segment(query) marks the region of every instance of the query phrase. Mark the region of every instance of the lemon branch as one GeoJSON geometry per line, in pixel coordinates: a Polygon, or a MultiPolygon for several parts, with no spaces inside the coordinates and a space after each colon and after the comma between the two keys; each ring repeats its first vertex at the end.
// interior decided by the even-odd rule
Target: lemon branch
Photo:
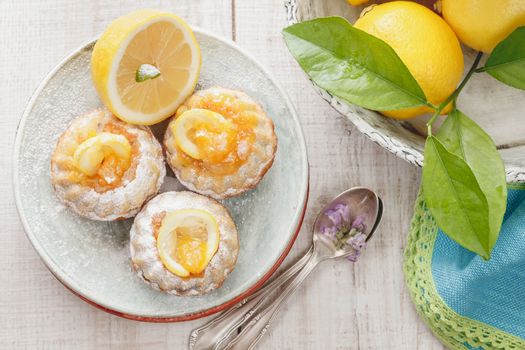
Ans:
{"type": "Polygon", "coordinates": [[[478,53],[474,61],[467,74],[460,84],[452,94],[436,108],[434,114],[427,123],[428,136],[432,136],[432,125],[435,121],[438,116],[440,115],[444,108],[446,108],[451,101],[455,109],[456,104],[456,100],[458,96],[465,86],[468,81],[471,77],[476,71],[478,65],[483,55],[482,51],[478,53]]]}

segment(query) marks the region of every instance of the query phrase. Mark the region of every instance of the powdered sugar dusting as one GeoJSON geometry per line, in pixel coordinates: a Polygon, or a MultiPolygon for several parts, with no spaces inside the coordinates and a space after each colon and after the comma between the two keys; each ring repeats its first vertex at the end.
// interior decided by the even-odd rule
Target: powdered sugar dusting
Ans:
{"type": "MultiPolygon", "coordinates": [[[[236,196],[255,187],[260,181],[272,164],[277,147],[277,138],[274,132],[274,124],[257,102],[243,92],[215,86],[208,89],[197,91],[194,95],[208,99],[212,99],[219,95],[226,95],[230,101],[239,100],[251,107],[252,114],[257,116],[258,123],[253,129],[255,140],[251,146],[251,152],[248,152],[249,145],[239,143],[237,151],[238,155],[245,158],[245,162],[233,174],[219,175],[203,169],[198,171],[189,165],[181,164],[179,150],[175,145],[175,140],[171,128],[167,129],[164,140],[164,146],[166,150],[167,162],[181,183],[193,191],[218,199],[236,196]]],[[[183,105],[191,108],[191,98],[183,105]]]]}
{"type": "Polygon", "coordinates": [[[209,198],[188,191],[176,192],[171,191],[160,194],[149,202],[136,217],[130,232],[130,251],[133,264],[142,278],[155,289],[178,295],[198,295],[207,293],[221,286],[226,276],[232,271],[238,256],[239,246],[236,227],[227,210],[219,203],[209,198]],[[202,277],[180,278],[166,269],[159,258],[152,223],[153,215],[188,208],[206,210],[213,215],[219,227],[220,237],[219,248],[207,266],[202,277]]]}
{"type": "Polygon", "coordinates": [[[130,125],[119,121],[107,109],[97,109],[74,119],[70,125],[60,138],[51,160],[51,179],[57,196],[80,215],[96,220],[112,221],[116,219],[133,217],[147,200],[156,194],[164,180],[166,172],[161,146],[147,127],[130,125]],[[70,172],[66,162],[61,160],[68,156],[63,153],[69,144],[77,145],[79,137],[91,125],[101,130],[107,123],[118,123],[130,134],[135,136],[138,144],[138,153],[132,161],[136,166],[130,168],[127,172],[133,171],[134,174],[124,174],[125,180],[123,184],[115,189],[100,193],[89,187],[67,180],[70,172]]]}

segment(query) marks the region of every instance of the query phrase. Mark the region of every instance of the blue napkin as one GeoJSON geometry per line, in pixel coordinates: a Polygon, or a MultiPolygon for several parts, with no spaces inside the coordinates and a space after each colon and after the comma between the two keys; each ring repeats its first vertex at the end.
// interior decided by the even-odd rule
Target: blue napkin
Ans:
{"type": "Polygon", "coordinates": [[[435,243],[432,259],[432,273],[437,291],[447,305],[460,315],[488,324],[519,337],[525,340],[525,190],[510,189],[508,195],[507,209],[500,234],[489,261],[485,261],[480,257],[463,248],[453,241],[440,230],[435,243]]]}
{"type": "Polygon", "coordinates": [[[460,246],[438,229],[420,193],[416,206],[407,248],[405,254],[405,274],[409,291],[418,312],[438,338],[451,349],[506,349],[525,350],[525,185],[515,186],[509,185],[507,208],[499,237],[491,255],[491,259],[487,261],[460,246]]]}

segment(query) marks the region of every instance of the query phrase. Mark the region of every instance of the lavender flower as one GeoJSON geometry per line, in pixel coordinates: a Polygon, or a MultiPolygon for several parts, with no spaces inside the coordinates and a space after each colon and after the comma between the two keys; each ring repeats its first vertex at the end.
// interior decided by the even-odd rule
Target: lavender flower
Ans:
{"type": "Polygon", "coordinates": [[[366,235],[363,234],[359,232],[358,232],[353,236],[352,236],[347,240],[347,244],[351,246],[357,251],[360,251],[366,248],[366,235]]]}
{"type": "Polygon", "coordinates": [[[343,221],[348,222],[350,221],[350,209],[348,205],[342,204],[337,204],[334,208],[340,215],[343,221]]]}
{"type": "Polygon", "coordinates": [[[343,219],[340,212],[338,210],[332,209],[327,209],[329,210],[325,211],[325,215],[330,219],[335,227],[339,227],[342,226],[343,222],[343,219]]]}
{"type": "Polygon", "coordinates": [[[338,230],[335,226],[322,226],[321,229],[321,233],[325,235],[332,240],[333,240],[336,238],[336,234],[338,230]]]}
{"type": "Polygon", "coordinates": [[[356,234],[352,236],[347,240],[347,244],[351,246],[354,250],[354,252],[350,254],[347,258],[349,261],[353,262],[357,261],[357,259],[361,254],[364,249],[366,249],[367,244],[366,243],[366,238],[367,238],[365,234],[356,231],[356,234]]]}
{"type": "Polygon", "coordinates": [[[344,204],[338,204],[331,209],[326,210],[324,214],[330,219],[330,224],[323,224],[320,229],[322,234],[333,243],[336,249],[344,249],[350,246],[353,250],[347,257],[348,260],[354,262],[358,259],[362,252],[366,247],[366,235],[362,233],[365,229],[364,218],[360,216],[351,221],[350,217],[351,215],[349,206],[344,204]]]}
{"type": "Polygon", "coordinates": [[[352,223],[351,227],[354,228],[359,231],[363,232],[365,229],[364,218],[361,216],[359,216],[355,218],[355,219],[352,223]]]}
{"type": "Polygon", "coordinates": [[[361,251],[354,251],[347,256],[347,260],[351,262],[356,262],[360,255],[361,255],[361,251]]]}

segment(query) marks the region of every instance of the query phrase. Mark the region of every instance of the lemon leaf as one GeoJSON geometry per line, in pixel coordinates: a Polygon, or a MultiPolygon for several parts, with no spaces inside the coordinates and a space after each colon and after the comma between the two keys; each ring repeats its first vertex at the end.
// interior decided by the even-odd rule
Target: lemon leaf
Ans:
{"type": "Polygon", "coordinates": [[[496,46],[487,60],[485,66],[477,71],[485,71],[496,79],[508,85],[516,88],[525,90],[525,25],[513,31],[510,35],[496,46]]]}
{"type": "Polygon", "coordinates": [[[489,247],[494,246],[498,237],[506,208],[507,190],[504,164],[498,151],[493,141],[487,133],[471,119],[460,111],[455,109],[448,116],[436,136],[448,150],[464,160],[469,166],[477,180],[481,189],[485,195],[487,199],[489,213],[488,217],[490,226],[489,247]]]}
{"type": "Polygon", "coordinates": [[[142,64],[137,70],[136,72],[135,79],[136,82],[143,82],[150,79],[154,79],[161,75],[160,70],[156,67],[150,64],[142,64]]]}
{"type": "Polygon", "coordinates": [[[326,17],[303,22],[292,25],[283,30],[283,36],[289,50],[302,68],[316,84],[330,93],[350,103],[374,110],[392,110],[428,104],[425,94],[406,66],[390,46],[382,40],[354,27],[342,17],[326,17]]]}
{"type": "Polygon", "coordinates": [[[443,144],[435,136],[428,136],[424,151],[425,155],[422,184],[425,200],[438,226],[452,239],[465,248],[476,253],[485,259],[489,259],[493,243],[490,238],[489,209],[487,199],[470,167],[462,158],[447,150],[443,144]]]}

